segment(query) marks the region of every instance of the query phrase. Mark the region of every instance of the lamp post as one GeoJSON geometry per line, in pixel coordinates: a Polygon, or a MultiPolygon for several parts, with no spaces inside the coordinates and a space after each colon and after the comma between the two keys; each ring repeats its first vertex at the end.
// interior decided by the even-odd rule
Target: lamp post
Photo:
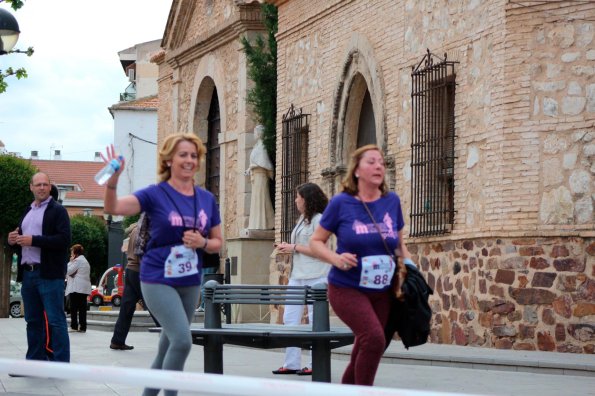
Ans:
{"type": "Polygon", "coordinates": [[[59,189],[59,195],[58,202],[62,205],[66,197],[67,191],[68,190],[63,189],[59,189]]]}
{"type": "Polygon", "coordinates": [[[18,24],[16,18],[10,13],[7,10],[0,8],[0,55],[4,55],[11,51],[17,43],[20,32],[18,24]]]}

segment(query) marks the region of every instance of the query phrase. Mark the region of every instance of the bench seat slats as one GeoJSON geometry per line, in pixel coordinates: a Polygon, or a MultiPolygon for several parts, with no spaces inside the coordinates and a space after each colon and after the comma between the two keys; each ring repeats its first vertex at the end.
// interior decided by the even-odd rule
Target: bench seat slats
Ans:
{"type": "Polygon", "coordinates": [[[352,344],[355,338],[350,329],[343,327],[330,327],[329,318],[329,308],[326,285],[322,284],[311,286],[247,285],[221,285],[214,281],[208,281],[205,285],[205,321],[202,327],[192,326],[191,331],[193,343],[204,347],[204,363],[205,373],[223,373],[223,344],[230,344],[265,349],[291,347],[312,348],[313,375],[312,381],[330,382],[331,377],[330,356],[332,349],[352,344]],[[273,324],[257,323],[225,324],[221,323],[221,306],[233,304],[274,305],[313,305],[313,321],[311,325],[288,326],[273,324]]]}

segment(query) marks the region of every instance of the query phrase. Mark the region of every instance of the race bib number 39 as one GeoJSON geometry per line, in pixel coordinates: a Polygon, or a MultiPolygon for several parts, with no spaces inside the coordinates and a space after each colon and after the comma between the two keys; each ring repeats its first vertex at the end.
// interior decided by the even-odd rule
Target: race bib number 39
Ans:
{"type": "Polygon", "coordinates": [[[167,278],[178,278],[191,275],[198,273],[198,257],[195,251],[182,245],[171,247],[171,251],[165,262],[164,277],[167,278]]]}
{"type": "Polygon", "coordinates": [[[372,289],[382,289],[388,286],[391,282],[395,269],[395,264],[392,258],[387,255],[376,255],[372,256],[366,256],[362,258],[362,268],[359,286],[362,287],[372,289]]]}

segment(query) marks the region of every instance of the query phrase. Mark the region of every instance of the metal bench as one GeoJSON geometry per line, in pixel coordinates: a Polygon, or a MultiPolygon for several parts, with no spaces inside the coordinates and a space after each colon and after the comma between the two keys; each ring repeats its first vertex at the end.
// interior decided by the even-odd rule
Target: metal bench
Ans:
{"type": "Polygon", "coordinates": [[[229,344],[264,349],[295,347],[312,350],[312,381],[331,382],[331,350],[343,346],[353,344],[354,336],[350,329],[343,327],[330,327],[327,287],[324,283],[310,287],[269,285],[241,285],[219,284],[215,281],[208,281],[205,285],[205,317],[204,326],[192,325],[191,330],[193,343],[204,347],[204,373],[223,373],[223,344],[229,344]],[[313,323],[309,325],[290,326],[260,323],[222,324],[221,315],[222,304],[294,305],[313,304],[313,323]]]}

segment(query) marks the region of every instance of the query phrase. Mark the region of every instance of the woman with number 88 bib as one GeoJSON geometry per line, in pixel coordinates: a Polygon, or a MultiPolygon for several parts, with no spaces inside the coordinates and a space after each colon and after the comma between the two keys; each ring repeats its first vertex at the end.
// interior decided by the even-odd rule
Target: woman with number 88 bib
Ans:
{"type": "MultiPolygon", "coordinates": [[[[160,182],[117,199],[116,191],[118,179],[124,167],[123,163],[119,170],[107,181],[105,195],[105,213],[128,216],[144,212],[150,219],[150,236],[141,263],[141,288],[145,303],[162,326],[157,355],[150,368],[182,371],[193,344],[189,328],[193,318],[200,291],[203,254],[219,252],[222,244],[220,217],[214,196],[209,192],[194,185],[194,178],[205,153],[204,145],[196,135],[179,133],[167,136],[163,142],[159,152],[158,171],[160,182]]],[[[106,162],[118,157],[112,145],[103,158],[106,162]]],[[[143,395],[158,395],[159,389],[145,388],[143,395]]],[[[165,390],[165,395],[176,395],[177,391],[165,390]]]]}
{"type": "Polygon", "coordinates": [[[402,257],[411,258],[401,235],[404,224],[399,197],[394,192],[389,192],[385,180],[385,163],[380,149],[374,145],[367,145],[353,151],[346,175],[342,182],[342,192],[331,199],[311,239],[310,247],[318,257],[332,265],[328,278],[330,303],[337,316],[353,331],[355,338],[350,361],[342,378],[343,384],[373,385],[375,375],[385,348],[384,328],[388,318],[391,302],[391,282],[396,269],[392,253],[399,247],[402,257]],[[337,236],[337,250],[333,251],[327,247],[326,243],[332,233],[337,236]]]}

